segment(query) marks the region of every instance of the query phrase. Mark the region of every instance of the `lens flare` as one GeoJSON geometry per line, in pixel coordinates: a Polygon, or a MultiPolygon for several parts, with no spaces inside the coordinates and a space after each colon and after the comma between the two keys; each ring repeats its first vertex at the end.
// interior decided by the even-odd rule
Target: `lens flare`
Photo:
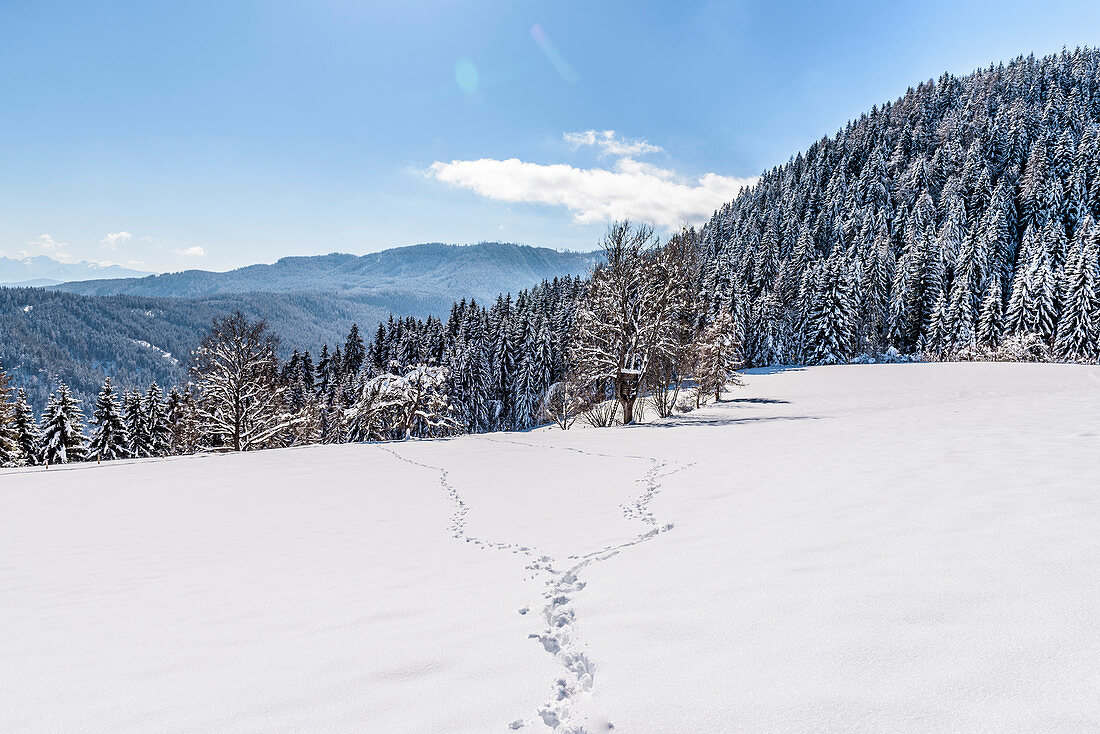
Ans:
{"type": "Polygon", "coordinates": [[[479,83],[479,75],[476,67],[472,60],[463,57],[456,62],[454,72],[456,81],[460,89],[467,94],[472,94],[478,91],[479,83]]]}
{"type": "Polygon", "coordinates": [[[577,82],[577,74],[559,51],[539,24],[533,25],[530,32],[533,39],[559,74],[567,83],[572,84],[577,82]]]}

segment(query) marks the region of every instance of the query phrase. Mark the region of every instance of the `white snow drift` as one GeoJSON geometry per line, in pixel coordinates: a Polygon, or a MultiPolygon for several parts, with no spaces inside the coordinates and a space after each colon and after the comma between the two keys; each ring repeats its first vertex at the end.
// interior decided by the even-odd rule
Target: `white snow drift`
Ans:
{"type": "Polygon", "coordinates": [[[1055,365],[941,364],[832,367],[757,372],[728,401],[664,424],[601,430],[549,430],[391,444],[324,446],[259,453],[0,472],[0,731],[470,731],[548,730],[627,731],[1080,731],[1100,728],[1100,368],[1055,365]]]}

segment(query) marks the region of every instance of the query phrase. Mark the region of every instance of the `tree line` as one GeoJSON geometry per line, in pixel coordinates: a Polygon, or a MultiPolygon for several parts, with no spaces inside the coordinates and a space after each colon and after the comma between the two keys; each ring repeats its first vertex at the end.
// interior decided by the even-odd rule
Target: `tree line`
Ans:
{"type": "Polygon", "coordinates": [[[144,392],[119,393],[107,377],[88,418],[67,385],[60,382],[37,421],[22,390],[14,391],[6,374],[0,371],[0,464],[9,466],[165,456],[205,451],[241,451],[282,446],[384,440],[524,429],[550,421],[568,429],[580,416],[597,426],[634,422],[642,399],[662,417],[703,404],[733,379],[741,356],[736,329],[729,313],[708,320],[694,286],[704,275],[698,234],[689,229],[661,244],[650,228],[622,222],[611,226],[603,243],[604,260],[588,278],[556,278],[485,307],[472,300],[455,302],[447,319],[388,318],[367,342],[354,324],[343,344],[323,346],[315,362],[310,352],[294,350],[288,359],[280,361],[281,341],[262,320],[251,321],[239,312],[216,320],[190,357],[190,382],[164,390],[155,382],[144,392]]]}

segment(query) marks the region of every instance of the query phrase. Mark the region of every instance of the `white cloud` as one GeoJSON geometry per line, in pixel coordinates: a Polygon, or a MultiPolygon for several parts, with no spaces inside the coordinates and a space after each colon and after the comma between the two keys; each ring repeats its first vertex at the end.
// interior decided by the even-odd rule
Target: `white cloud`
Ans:
{"type": "Polygon", "coordinates": [[[206,252],[204,248],[200,246],[191,246],[191,247],[176,249],[173,251],[178,255],[188,257],[201,257],[206,255],[206,252]]]}
{"type": "Polygon", "coordinates": [[[564,133],[562,139],[575,150],[583,146],[598,146],[601,150],[601,155],[606,154],[616,156],[633,156],[661,152],[662,148],[641,139],[627,139],[618,137],[613,130],[598,131],[593,129],[587,131],[564,133]]]}
{"type": "MultiPolygon", "coordinates": [[[[685,179],[674,171],[622,156],[611,168],[579,168],[565,164],[548,165],[525,162],[514,158],[505,160],[485,159],[433,163],[425,174],[452,186],[470,190],[488,199],[509,202],[538,203],[564,207],[570,211],[576,224],[585,224],[626,219],[645,222],[666,230],[675,230],[685,223],[701,224],[721,205],[733,199],[742,188],[753,184],[756,179],[724,176],[710,172],[694,180],[685,179]]],[[[599,145],[608,137],[593,132],[594,145],[599,145]]],[[[635,148],[645,141],[632,141],[635,148]]]]}
{"type": "Polygon", "coordinates": [[[24,249],[17,252],[17,257],[26,258],[43,255],[63,263],[74,263],[79,260],[67,252],[68,242],[57,242],[50,234],[42,234],[32,241],[25,243],[24,249]]]}
{"type": "Polygon", "coordinates": [[[114,250],[119,243],[132,239],[132,234],[127,231],[119,231],[121,232],[109,233],[100,240],[102,246],[108,249],[114,250]]]}

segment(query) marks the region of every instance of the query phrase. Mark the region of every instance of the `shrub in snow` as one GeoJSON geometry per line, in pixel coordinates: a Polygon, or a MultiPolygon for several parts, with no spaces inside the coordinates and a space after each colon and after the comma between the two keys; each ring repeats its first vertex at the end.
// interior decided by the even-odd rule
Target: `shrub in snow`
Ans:
{"type": "Polygon", "coordinates": [[[447,368],[439,366],[419,364],[404,368],[393,362],[391,371],[365,381],[359,401],[345,415],[352,440],[385,440],[415,437],[435,437],[452,435],[461,432],[459,423],[452,414],[447,395],[447,368]]]}
{"type": "Polygon", "coordinates": [[[1034,333],[1028,333],[1014,335],[1006,338],[996,350],[993,357],[998,361],[1029,362],[1046,362],[1051,361],[1052,357],[1051,351],[1041,335],[1034,333]]]}
{"type": "Polygon", "coordinates": [[[556,423],[562,430],[567,430],[573,425],[583,409],[584,405],[579,393],[578,387],[573,380],[567,378],[551,385],[544,395],[540,404],[539,415],[543,421],[556,423]]]}

